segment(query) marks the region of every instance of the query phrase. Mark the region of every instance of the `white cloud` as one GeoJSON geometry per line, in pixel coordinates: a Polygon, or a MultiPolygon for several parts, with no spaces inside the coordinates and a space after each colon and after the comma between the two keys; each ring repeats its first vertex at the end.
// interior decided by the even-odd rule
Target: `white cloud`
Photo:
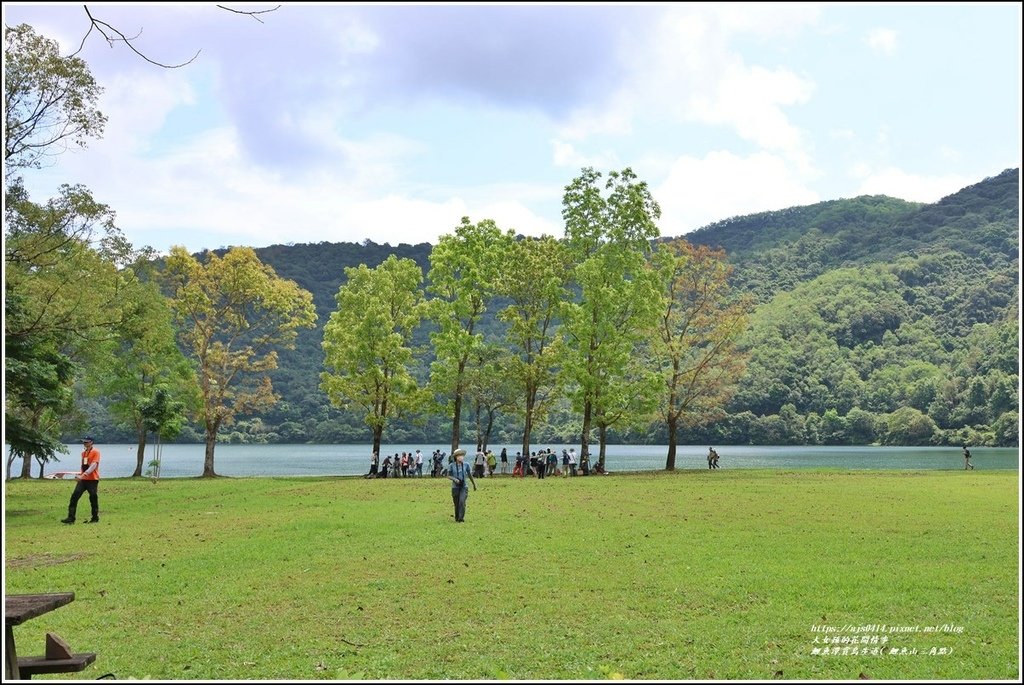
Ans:
{"type": "Polygon", "coordinates": [[[886,56],[894,54],[897,48],[897,40],[898,36],[897,32],[891,29],[881,28],[875,28],[868,32],[865,40],[868,46],[875,52],[886,56]]]}
{"type": "Polygon", "coordinates": [[[807,187],[796,170],[782,157],[766,153],[759,153],[744,157],[721,151],[708,154],[702,159],[681,156],[674,163],[667,178],[652,193],[662,207],[661,234],[667,236],[678,236],[714,222],[737,216],[810,204],[820,201],[817,195],[807,187]]]}
{"type": "Polygon", "coordinates": [[[557,167],[568,167],[576,169],[587,167],[592,167],[599,169],[617,168],[620,164],[617,156],[613,151],[587,155],[580,152],[570,143],[560,140],[552,140],[553,162],[557,167]]]}
{"type": "Polygon", "coordinates": [[[884,169],[867,172],[867,177],[861,181],[857,195],[885,195],[915,202],[932,203],[980,180],[959,175],[925,176],[911,174],[892,167],[884,169]]]}
{"type": "Polygon", "coordinates": [[[732,130],[739,138],[767,150],[783,154],[809,173],[811,164],[803,132],[790,121],[785,109],[806,103],[811,99],[815,84],[790,69],[747,62],[734,41],[739,35],[769,38],[789,36],[817,20],[818,8],[791,8],[781,20],[776,6],[764,11],[750,4],[738,8],[727,5],[699,5],[671,6],[647,32],[625,37],[617,50],[623,72],[620,86],[605,97],[576,110],[567,125],[558,134],[562,140],[581,141],[595,134],[629,134],[647,122],[653,112],[668,122],[682,125],[694,122],[732,130]]]}
{"type": "Polygon", "coordinates": [[[440,188],[422,185],[411,190],[393,181],[397,173],[389,166],[388,156],[407,153],[406,141],[381,139],[358,144],[346,143],[348,151],[358,160],[359,172],[351,179],[345,171],[326,169],[300,176],[275,172],[248,162],[236,133],[227,127],[206,132],[155,160],[127,154],[106,157],[93,148],[88,159],[75,160],[83,170],[94,164],[106,164],[106,173],[90,185],[97,199],[117,210],[117,222],[137,246],[149,245],[159,250],[184,242],[182,235],[188,233],[187,248],[195,250],[231,244],[261,246],[279,243],[372,240],[379,243],[436,243],[439,236],[451,232],[463,216],[494,219],[500,227],[529,235],[558,234],[560,227],[531,210],[530,205],[550,202],[551,189],[528,186],[440,188]]]}
{"type": "Polygon", "coordinates": [[[690,117],[711,124],[727,124],[734,127],[738,135],[768,150],[781,152],[803,164],[808,164],[800,130],[792,125],[782,110],[783,106],[800,104],[809,100],[813,87],[810,83],[785,70],[768,70],[761,67],[748,67],[737,62],[724,70],[714,91],[691,98],[690,117]]]}

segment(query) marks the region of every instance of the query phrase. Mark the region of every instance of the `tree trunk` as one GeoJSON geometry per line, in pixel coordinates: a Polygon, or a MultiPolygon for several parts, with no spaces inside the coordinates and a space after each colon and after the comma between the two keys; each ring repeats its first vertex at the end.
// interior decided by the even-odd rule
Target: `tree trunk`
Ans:
{"type": "Polygon", "coordinates": [[[581,448],[580,453],[581,457],[585,455],[589,455],[589,446],[592,421],[593,406],[592,401],[589,397],[585,401],[583,411],[583,418],[581,436],[581,448]]]}
{"type": "Polygon", "coordinates": [[[27,479],[31,478],[31,463],[32,457],[26,454],[23,459],[21,474],[21,478],[27,479]]]}
{"type": "Polygon", "coordinates": [[[522,451],[523,456],[527,459],[527,464],[530,454],[530,441],[533,424],[533,400],[528,398],[525,415],[522,451]]]}
{"type": "Polygon", "coordinates": [[[212,424],[208,423],[206,427],[205,446],[205,451],[203,477],[216,477],[217,475],[214,470],[214,455],[216,440],[219,424],[212,424]]]}
{"type": "Polygon", "coordinates": [[[376,426],[373,430],[373,439],[372,454],[380,455],[380,445],[381,447],[383,429],[382,427],[378,428],[376,426]]]}
{"type": "Polygon", "coordinates": [[[451,446],[451,453],[458,449],[460,442],[462,397],[461,392],[456,392],[454,399],[454,407],[452,423],[451,446]]]}
{"type": "Polygon", "coordinates": [[[483,446],[485,453],[489,442],[490,436],[492,432],[494,420],[495,412],[493,409],[487,409],[487,419],[486,426],[483,437],[483,446]]]}
{"type": "Polygon", "coordinates": [[[137,438],[138,442],[137,447],[137,464],[132,477],[141,477],[143,474],[143,469],[145,454],[145,450],[147,443],[147,430],[143,427],[138,427],[137,438]]]}
{"type": "Polygon", "coordinates": [[[670,471],[675,470],[677,430],[677,419],[670,416],[667,421],[668,433],[668,451],[665,470],[670,471]]]}
{"type": "Polygon", "coordinates": [[[607,434],[607,426],[603,424],[599,424],[599,458],[598,462],[601,466],[603,471],[605,469],[606,450],[607,434]]]}
{"type": "Polygon", "coordinates": [[[476,435],[476,447],[478,452],[482,450],[483,440],[481,414],[482,409],[479,400],[474,403],[474,419],[476,435]]]}

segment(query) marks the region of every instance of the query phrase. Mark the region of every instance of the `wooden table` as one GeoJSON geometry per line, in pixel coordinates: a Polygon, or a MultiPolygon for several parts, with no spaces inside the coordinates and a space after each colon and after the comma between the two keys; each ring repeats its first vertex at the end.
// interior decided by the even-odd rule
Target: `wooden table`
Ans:
{"type": "Polygon", "coordinates": [[[60,593],[9,595],[5,596],[5,679],[30,679],[34,673],[46,673],[80,671],[95,660],[95,654],[70,655],[68,659],[57,659],[46,657],[17,658],[13,627],[73,602],[75,598],[74,592],[60,593]]]}

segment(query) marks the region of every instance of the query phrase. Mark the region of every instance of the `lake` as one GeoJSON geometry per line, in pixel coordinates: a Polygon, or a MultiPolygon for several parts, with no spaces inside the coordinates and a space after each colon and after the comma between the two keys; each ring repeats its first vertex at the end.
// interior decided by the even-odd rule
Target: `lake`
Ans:
{"type": "MultiPolygon", "coordinates": [[[[714,445],[720,456],[720,469],[800,469],[805,468],[911,470],[962,470],[964,466],[960,447],[798,446],[736,446],[714,445]]],[[[338,445],[238,445],[218,444],[215,453],[215,471],[222,476],[348,476],[365,474],[369,469],[370,444],[338,445]]],[[[609,471],[650,471],[664,469],[667,446],[608,445],[606,463],[609,471]]],[[[200,476],[203,470],[204,444],[169,444],[163,446],[161,476],[167,478],[200,476]]],[[[130,477],[135,467],[136,446],[123,444],[96,444],[101,453],[101,477],[106,478],[130,477]]],[[[1020,448],[971,447],[972,462],[977,470],[1019,469],[1020,448]]],[[[706,469],[708,445],[677,446],[676,469],[706,469]]],[[[427,464],[435,448],[450,451],[450,446],[435,444],[393,444],[381,446],[382,457],[420,448],[427,464]]],[[[45,473],[77,469],[81,445],[73,444],[58,463],[47,464],[45,473]]],[[[490,446],[497,457],[503,447],[509,449],[510,469],[519,446],[499,444],[490,446]]],[[[579,445],[543,444],[536,448],[553,448],[559,456],[562,450],[579,445]]],[[[12,473],[20,473],[21,463],[19,459],[12,466],[12,473]]],[[[145,453],[147,463],[153,453],[150,445],[145,453]]],[[[34,464],[33,477],[39,472],[34,464]]]]}

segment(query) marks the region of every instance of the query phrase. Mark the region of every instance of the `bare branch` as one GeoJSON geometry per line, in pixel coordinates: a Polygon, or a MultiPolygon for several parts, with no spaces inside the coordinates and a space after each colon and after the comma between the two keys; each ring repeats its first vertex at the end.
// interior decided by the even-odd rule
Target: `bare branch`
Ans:
{"type": "Polygon", "coordinates": [[[101,34],[112,48],[115,42],[122,42],[133,52],[147,62],[166,69],[173,69],[185,66],[193,62],[200,54],[201,50],[197,51],[194,56],[182,64],[170,65],[155,61],[140,51],[131,43],[141,35],[142,30],[132,38],[128,38],[119,30],[107,23],[94,17],[86,4],[82,6],[90,21],[90,27],[79,48],[72,56],[77,55],[84,46],[85,40],[94,28],[101,34]]]}
{"type": "MultiPolygon", "coordinates": [[[[190,64],[197,59],[202,50],[198,50],[189,60],[179,64],[165,64],[152,59],[135,47],[132,41],[136,40],[142,33],[141,28],[136,35],[130,38],[126,36],[119,30],[108,23],[93,16],[86,4],[82,6],[89,20],[89,27],[82,39],[78,48],[70,57],[78,55],[83,49],[86,41],[94,29],[101,34],[112,48],[116,42],[122,42],[133,52],[145,61],[162,68],[171,69],[179,68],[190,64]]],[[[249,16],[263,24],[258,15],[280,10],[281,4],[269,10],[251,11],[236,10],[222,5],[216,5],[219,9],[238,14],[249,16]]]]}
{"type": "Polygon", "coordinates": [[[281,4],[269,10],[255,11],[243,11],[237,10],[221,5],[217,5],[218,8],[234,13],[239,14],[247,15],[260,22],[261,23],[265,23],[257,15],[275,11],[281,7],[281,4]]]}

